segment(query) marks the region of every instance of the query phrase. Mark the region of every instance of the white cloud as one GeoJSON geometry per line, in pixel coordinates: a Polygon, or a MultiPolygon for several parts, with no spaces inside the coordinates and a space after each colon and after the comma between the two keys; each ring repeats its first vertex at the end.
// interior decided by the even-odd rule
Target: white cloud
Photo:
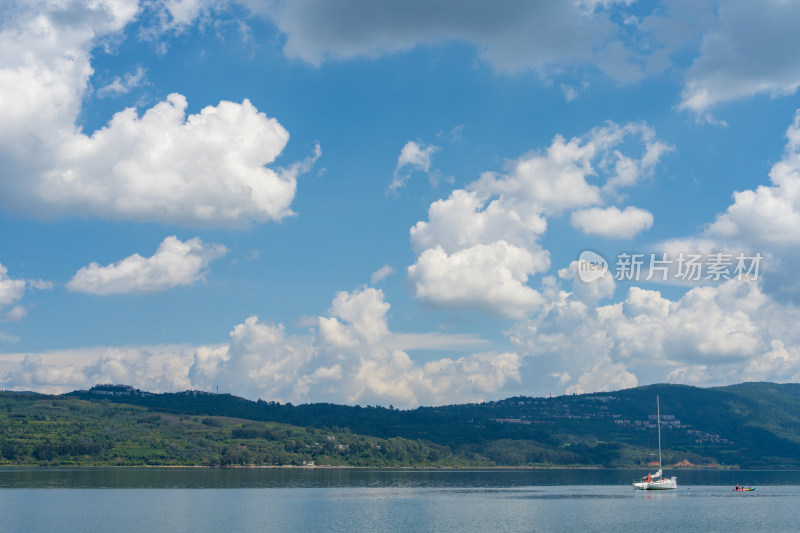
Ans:
{"type": "Polygon", "coordinates": [[[194,373],[197,379],[207,383],[220,382],[249,396],[302,402],[311,400],[353,403],[374,403],[413,406],[421,404],[441,404],[457,398],[462,400],[480,398],[487,394],[494,394],[508,383],[518,380],[521,359],[514,354],[475,354],[454,359],[445,358],[419,366],[403,351],[390,347],[393,337],[386,324],[386,314],[389,308],[381,291],[370,288],[363,288],[351,293],[339,293],[334,300],[328,317],[319,317],[319,332],[312,338],[304,336],[287,336],[280,325],[265,323],[252,316],[234,329],[226,360],[215,367],[205,362],[205,366],[212,368],[213,374],[194,373]]]}
{"type": "MultiPolygon", "coordinates": [[[[698,1],[663,0],[649,15],[633,16],[627,8],[632,2],[625,0],[562,2],[551,0],[531,3],[520,0],[510,0],[492,4],[446,0],[433,3],[417,0],[400,4],[385,0],[375,0],[368,11],[356,0],[328,2],[321,6],[311,0],[296,0],[275,3],[256,0],[237,0],[255,14],[270,18],[285,37],[284,54],[318,66],[325,61],[362,57],[375,58],[424,46],[432,46],[451,41],[474,44],[480,58],[501,72],[533,71],[545,78],[590,66],[616,82],[629,83],[658,74],[675,65],[672,58],[688,51],[696,58],[685,72],[680,108],[691,110],[707,120],[717,122],[706,110],[719,104],[759,94],[774,96],[794,94],[800,85],[799,60],[793,52],[800,43],[794,24],[800,10],[792,1],[772,0],[754,3],[748,0],[698,1]]],[[[234,2],[223,0],[170,0],[144,6],[155,11],[162,22],[159,31],[179,31],[234,2]]],[[[133,14],[115,5],[117,26],[133,14]]],[[[575,87],[561,84],[566,100],[571,101],[578,95],[575,87]]]]}
{"type": "Polygon", "coordinates": [[[770,171],[771,184],[735,193],[733,204],[698,236],[674,239],[661,245],[673,260],[682,253],[699,253],[708,258],[713,251],[729,253],[735,267],[739,253],[764,255],[758,279],[730,280],[704,286],[689,286],[688,292],[676,299],[669,299],[654,291],[632,286],[620,302],[599,306],[597,301],[614,293],[614,280],[586,285],[575,279],[574,270],[560,270],[561,278],[574,281],[572,294],[547,287],[542,291],[547,301],[538,316],[516,325],[510,334],[520,354],[540,357],[539,367],[550,369],[553,376],[579,376],[563,383],[568,391],[590,391],[607,381],[615,387],[623,383],[670,381],[705,386],[744,381],[797,381],[800,376],[800,337],[795,326],[800,316],[800,309],[786,297],[799,291],[795,266],[798,260],[796,227],[800,220],[800,111],[787,131],[788,140],[783,158],[770,171]]]}
{"type": "Polygon", "coordinates": [[[788,140],[783,159],[773,166],[769,174],[772,186],[762,185],[754,190],[747,190],[734,193],[734,202],[707,227],[706,235],[713,239],[743,242],[758,247],[767,247],[771,249],[784,249],[796,246],[800,241],[800,234],[797,230],[800,225],[800,111],[797,111],[786,135],[788,140]]]}
{"type": "Polygon", "coordinates": [[[402,149],[397,162],[397,171],[406,166],[410,166],[416,169],[426,172],[430,170],[432,156],[439,148],[433,145],[427,145],[413,141],[408,141],[402,149]]]}
{"type": "Polygon", "coordinates": [[[565,373],[579,378],[566,382],[568,392],[607,390],[634,385],[638,382],[659,382],[668,381],[707,386],[752,380],[795,381],[800,377],[800,335],[793,326],[800,317],[800,310],[791,304],[777,302],[764,293],[758,282],[731,280],[717,286],[694,287],[676,301],[664,298],[659,292],[632,286],[623,301],[605,306],[582,302],[575,294],[560,291],[548,293],[549,301],[537,317],[516,325],[510,334],[520,354],[535,356],[541,361],[535,366],[556,369],[558,375],[565,373]]]}
{"type": "Polygon", "coordinates": [[[143,67],[139,66],[134,73],[127,73],[121,78],[117,76],[109,83],[97,90],[96,94],[100,98],[117,96],[129,93],[133,89],[143,84],[146,71],[143,67]]]}
{"type": "Polygon", "coordinates": [[[800,253],[797,246],[800,242],[796,228],[800,221],[800,131],[800,110],[795,113],[794,118],[786,133],[787,141],[782,158],[773,165],[769,173],[771,183],[733,193],[733,202],[709,224],[700,235],[670,240],[662,246],[671,252],[699,250],[703,253],[714,251],[725,251],[733,255],[734,259],[743,253],[749,257],[759,253],[763,258],[759,272],[764,278],[764,290],[771,295],[782,299],[800,294],[800,282],[797,278],[795,265],[800,261],[800,253]]]}
{"type": "Polygon", "coordinates": [[[795,93],[800,83],[800,58],[795,52],[800,45],[800,35],[797,31],[796,22],[800,17],[800,4],[780,0],[766,0],[762,2],[751,2],[747,0],[730,0],[718,6],[715,19],[704,28],[699,55],[687,72],[680,107],[702,114],[709,108],[722,103],[761,94],[777,96],[795,93]]]}
{"type": "Polygon", "coordinates": [[[634,0],[576,0],[575,3],[580,9],[581,7],[583,13],[588,14],[592,14],[600,8],[604,8],[606,9],[616,4],[630,5],[636,1],[634,0]]]}
{"type": "Polygon", "coordinates": [[[29,287],[39,290],[49,290],[53,288],[53,282],[49,281],[37,279],[30,279],[26,280],[29,287]]]}
{"type": "MultiPolygon", "coordinates": [[[[512,0],[496,3],[449,0],[432,3],[421,0],[399,3],[383,0],[375,0],[366,11],[357,0],[349,0],[320,4],[307,0],[297,0],[283,3],[265,11],[275,22],[280,31],[286,35],[285,55],[317,65],[328,59],[371,58],[412,49],[417,46],[452,41],[472,43],[479,51],[480,57],[500,71],[511,72],[532,70],[545,77],[556,69],[573,68],[598,62],[601,57],[612,55],[618,62],[628,64],[633,71],[624,73],[625,80],[639,77],[638,68],[632,61],[634,54],[620,46],[618,40],[619,26],[612,22],[608,13],[599,7],[607,7],[613,2],[593,2],[589,8],[586,3],[550,1],[530,2],[512,0]]],[[[607,75],[614,76],[616,71],[608,70],[607,75]]]]}
{"type": "Polygon", "coordinates": [[[367,342],[376,344],[388,336],[388,326],[386,320],[386,314],[390,307],[388,303],[384,301],[382,291],[371,288],[363,288],[352,293],[342,291],[336,294],[329,312],[334,320],[340,319],[351,324],[347,329],[356,334],[359,339],[367,342]]]}
{"type": "Polygon", "coordinates": [[[425,145],[424,143],[413,141],[408,141],[403,147],[398,158],[393,180],[390,186],[390,190],[394,190],[404,186],[409,177],[409,173],[402,172],[408,167],[414,170],[429,173],[431,167],[432,157],[435,152],[439,150],[439,147],[432,145],[425,145]]]}
{"type": "Polygon", "coordinates": [[[208,266],[211,261],[227,253],[227,249],[223,245],[211,244],[207,245],[197,237],[183,242],[173,236],[164,239],[153,256],[146,258],[136,254],[109,265],[102,266],[94,262],[80,269],[66,286],[71,290],[101,295],[146,292],[158,292],[179,286],[190,285],[204,278],[208,266]]]}
{"type": "Polygon", "coordinates": [[[373,285],[381,281],[394,274],[395,270],[390,265],[386,264],[376,271],[372,273],[370,281],[373,285]]]}
{"type": "Polygon", "coordinates": [[[186,116],[187,101],[182,95],[173,94],[141,115],[131,108],[118,112],[106,126],[89,135],[81,133],[76,125],[92,72],[89,52],[100,40],[115,34],[135,18],[139,6],[134,2],[114,2],[98,1],[87,7],[82,3],[38,4],[28,9],[13,10],[0,29],[0,46],[5,52],[0,58],[0,161],[6,170],[0,178],[2,205],[30,216],[51,217],[66,214],[143,221],[155,221],[194,226],[236,225],[280,220],[291,214],[290,205],[295,195],[297,174],[308,169],[308,163],[275,170],[265,167],[274,162],[288,142],[288,133],[277,121],[260,112],[246,99],[241,103],[223,101],[186,116]]]}
{"type": "Polygon", "coordinates": [[[561,89],[564,96],[566,102],[572,102],[578,98],[580,94],[578,90],[574,87],[566,84],[561,84],[561,89]]]}
{"type": "Polygon", "coordinates": [[[631,239],[637,234],[650,228],[653,222],[653,216],[649,211],[630,206],[622,210],[614,206],[606,208],[593,208],[580,210],[573,213],[570,220],[574,227],[589,235],[598,235],[610,238],[631,239]]]}
{"type": "Polygon", "coordinates": [[[285,335],[282,327],[264,323],[252,316],[234,329],[227,362],[219,366],[218,375],[204,377],[209,383],[222,377],[229,380],[236,390],[247,390],[250,397],[275,398],[294,401],[335,401],[349,403],[375,403],[405,406],[446,403],[457,399],[467,401],[495,394],[508,383],[519,380],[518,369],[522,362],[515,354],[474,354],[453,359],[445,358],[419,366],[401,349],[395,348],[404,342],[389,331],[386,321],[389,306],[383,299],[383,292],[368,287],[350,293],[342,292],[335,297],[328,317],[319,317],[319,329],[314,338],[285,335]]]}
{"type": "Polygon", "coordinates": [[[13,304],[21,299],[25,292],[26,284],[25,279],[15,279],[8,277],[6,267],[0,264],[0,310],[13,304]]]}
{"type": "Polygon", "coordinates": [[[574,137],[568,140],[560,135],[556,136],[545,152],[527,154],[512,162],[510,172],[503,174],[487,173],[469,187],[485,195],[497,195],[509,201],[513,200],[538,213],[558,214],[566,210],[585,207],[602,203],[605,195],[615,194],[618,188],[631,186],[650,175],[663,154],[672,149],[656,139],[653,129],[642,123],[630,123],[622,126],[610,122],[603,126],[592,129],[587,135],[574,137]],[[618,149],[619,145],[631,139],[641,147],[639,155],[628,155],[618,149]]]}
{"type": "Polygon", "coordinates": [[[483,343],[472,336],[441,336],[433,333],[409,335],[391,333],[385,320],[390,305],[385,302],[381,291],[365,287],[349,293],[341,292],[334,298],[328,316],[317,317],[317,330],[303,335],[289,335],[284,327],[252,316],[233,328],[228,344],[203,346],[173,345],[86,349],[35,354],[0,354],[0,384],[7,389],[61,393],[102,383],[125,383],[151,391],[170,391],[192,389],[227,392],[246,397],[302,403],[316,401],[344,403],[395,405],[407,407],[465,401],[479,401],[519,382],[522,358],[512,353],[475,353],[454,358],[445,357],[422,365],[415,363],[401,347],[425,349],[462,349],[483,343]]]}
{"type": "Polygon", "coordinates": [[[8,311],[3,318],[3,320],[11,322],[17,322],[21,320],[27,315],[27,309],[22,306],[15,306],[8,311]]]}
{"type": "Polygon", "coordinates": [[[539,293],[526,285],[528,276],[541,271],[549,265],[546,257],[533,255],[526,250],[503,241],[485,245],[481,244],[450,254],[440,247],[427,249],[419,256],[416,263],[408,268],[408,278],[414,287],[416,298],[434,305],[447,308],[476,308],[498,316],[518,318],[539,307],[543,300],[539,293]]]}
{"type": "Polygon", "coordinates": [[[573,296],[582,302],[590,306],[596,305],[599,300],[613,296],[616,289],[616,283],[614,277],[614,272],[610,270],[603,272],[602,275],[589,282],[574,282],[578,276],[578,261],[574,261],[570,263],[569,267],[558,271],[559,278],[566,280],[572,280],[573,296]]]}
{"type": "Polygon", "coordinates": [[[42,357],[35,355],[26,355],[23,361],[0,378],[8,390],[33,390],[44,393],[60,393],[69,391],[63,389],[65,384],[68,388],[74,383],[86,383],[86,376],[73,364],[56,365],[52,364],[43,364],[42,357]]]}
{"type": "Polygon", "coordinates": [[[486,349],[492,342],[481,338],[472,334],[446,334],[438,333],[393,333],[386,344],[393,349],[406,351],[415,350],[456,350],[479,349],[486,349]]]}
{"type": "MultiPolygon", "coordinates": [[[[448,41],[473,44],[480,58],[501,72],[532,71],[545,78],[590,66],[616,82],[629,83],[660,74],[670,68],[684,70],[684,84],[680,106],[715,122],[706,110],[715,105],[759,94],[776,96],[795,93],[800,83],[800,60],[794,52],[800,43],[795,25],[800,9],[794,2],[782,0],[728,0],[724,2],[664,0],[646,15],[632,15],[628,1],[527,2],[518,0],[490,3],[470,1],[445,0],[432,3],[421,0],[399,3],[383,0],[373,1],[368,11],[356,0],[328,2],[321,6],[311,0],[296,0],[265,5],[253,0],[240,0],[253,11],[269,17],[286,37],[284,54],[318,66],[325,61],[363,57],[375,58],[424,46],[435,46],[448,41]],[[673,59],[687,54],[696,58],[687,70],[673,59]]],[[[568,102],[577,94],[573,86],[562,86],[568,102]]]]}
{"type": "MultiPolygon", "coordinates": [[[[620,125],[608,123],[583,135],[567,140],[558,134],[545,151],[526,154],[511,162],[506,173],[484,173],[479,179],[431,204],[427,221],[419,221],[410,230],[411,244],[418,255],[415,264],[408,268],[408,277],[418,299],[439,307],[476,309],[496,315],[519,318],[541,305],[542,297],[527,284],[529,276],[546,271],[550,265],[549,253],[537,242],[548,226],[546,216],[556,216],[566,211],[605,203],[609,197],[616,197],[618,189],[631,186],[652,174],[662,155],[671,148],[656,139],[653,129],[642,123],[620,125]]],[[[629,237],[653,223],[651,214],[636,208],[598,210],[578,213],[574,220],[590,230],[610,236],[629,237]]]]}
{"type": "Polygon", "coordinates": [[[303,403],[311,401],[412,406],[477,400],[522,391],[590,392],[630,387],[642,382],[670,381],[705,386],[750,380],[793,381],[800,379],[800,335],[795,326],[800,318],[800,308],[772,300],[755,281],[731,281],[715,287],[697,287],[673,301],[654,291],[631,287],[622,302],[601,306],[582,300],[551,283],[544,286],[546,300],[539,315],[517,324],[509,333],[517,353],[481,353],[436,359],[424,364],[415,363],[403,349],[464,349],[480,345],[480,339],[424,334],[396,334],[389,329],[385,319],[389,309],[382,292],[368,287],[337,295],[327,316],[317,317],[317,330],[301,335],[288,334],[283,326],[251,317],[233,328],[225,345],[102,348],[35,354],[0,354],[0,382],[9,389],[63,392],[104,382],[120,382],[155,391],[195,389],[226,391],[247,397],[303,403]]]}
{"type": "Polygon", "coordinates": [[[224,351],[226,346],[196,347],[172,344],[134,347],[96,347],[35,353],[0,353],[0,381],[4,388],[12,390],[32,390],[46,393],[59,394],[79,389],[85,389],[99,383],[123,383],[158,392],[191,389],[188,372],[197,354],[224,351]]]}
{"type": "Polygon", "coordinates": [[[259,221],[279,220],[291,214],[289,206],[295,194],[296,180],[293,172],[277,172],[263,167],[278,156],[288,140],[288,133],[274,120],[257,111],[247,99],[241,104],[226,102],[204,108],[200,113],[185,117],[186,99],[174,93],[140,117],[131,108],[116,114],[107,127],[97,131],[90,137],[76,136],[61,145],[59,165],[44,176],[45,192],[37,192],[39,200],[57,209],[70,211],[82,206],[92,213],[113,218],[169,222],[191,225],[240,224],[250,220],[259,221]]]}
{"type": "Polygon", "coordinates": [[[446,200],[439,200],[431,204],[428,213],[428,221],[418,221],[410,231],[410,235],[413,246],[419,252],[439,246],[448,252],[454,252],[480,244],[489,244],[502,240],[531,249],[537,248],[536,240],[546,229],[546,220],[534,210],[530,209],[523,203],[505,202],[501,199],[489,202],[476,191],[457,189],[446,200]]]}
{"type": "Polygon", "coordinates": [[[27,308],[21,305],[16,305],[23,297],[27,289],[48,290],[52,288],[52,283],[48,281],[34,279],[30,280],[9,277],[7,269],[3,264],[0,264],[0,321],[20,321],[27,313],[27,308]]]}
{"type": "MultiPolygon", "coordinates": [[[[576,383],[566,388],[565,392],[568,394],[580,394],[603,391],[613,391],[635,387],[639,384],[636,376],[627,370],[623,364],[619,363],[612,363],[608,357],[602,359],[593,367],[587,372],[582,373],[578,378],[576,383]]],[[[560,376],[566,379],[561,381],[569,381],[569,374],[564,373],[560,376]]]]}
{"type": "Polygon", "coordinates": [[[197,19],[209,13],[212,9],[224,6],[227,2],[223,0],[161,0],[160,4],[163,5],[163,16],[167,19],[162,21],[164,29],[173,29],[179,31],[191,24],[197,19]]]}

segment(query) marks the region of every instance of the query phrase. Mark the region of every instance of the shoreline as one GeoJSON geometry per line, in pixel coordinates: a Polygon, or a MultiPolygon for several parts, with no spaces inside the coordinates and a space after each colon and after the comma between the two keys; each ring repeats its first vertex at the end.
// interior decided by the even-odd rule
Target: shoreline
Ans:
{"type": "MultiPolygon", "coordinates": [[[[415,471],[549,471],[553,470],[586,471],[618,471],[647,470],[638,466],[624,467],[568,466],[541,467],[537,466],[412,466],[358,466],[336,465],[310,465],[306,466],[292,465],[227,465],[223,466],[209,465],[0,465],[0,470],[7,469],[52,469],[56,470],[65,469],[177,469],[210,470],[350,470],[415,471]]],[[[721,472],[733,471],[750,472],[760,471],[771,472],[785,472],[800,471],[800,468],[762,468],[744,469],[737,466],[723,467],[684,466],[672,468],[668,467],[664,469],[672,471],[698,471],[721,472]]]]}

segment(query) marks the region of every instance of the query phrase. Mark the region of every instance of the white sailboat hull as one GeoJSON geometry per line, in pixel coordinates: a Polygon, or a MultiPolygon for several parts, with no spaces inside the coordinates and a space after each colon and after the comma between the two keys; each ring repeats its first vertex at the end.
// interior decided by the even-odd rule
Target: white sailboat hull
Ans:
{"type": "Polygon", "coordinates": [[[639,490],[666,490],[677,489],[677,480],[676,476],[671,478],[666,478],[661,480],[636,482],[633,483],[634,489],[639,490]]]}

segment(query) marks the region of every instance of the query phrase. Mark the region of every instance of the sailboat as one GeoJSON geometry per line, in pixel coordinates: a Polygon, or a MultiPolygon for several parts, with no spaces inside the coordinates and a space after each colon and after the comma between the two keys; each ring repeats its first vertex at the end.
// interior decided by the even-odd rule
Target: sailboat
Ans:
{"type": "Polygon", "coordinates": [[[657,415],[658,437],[659,467],[655,474],[649,474],[644,477],[642,481],[634,482],[633,485],[635,490],[664,490],[677,489],[677,478],[674,476],[670,478],[664,477],[662,471],[661,448],[660,417],[660,410],[659,399],[657,395],[657,415]]]}

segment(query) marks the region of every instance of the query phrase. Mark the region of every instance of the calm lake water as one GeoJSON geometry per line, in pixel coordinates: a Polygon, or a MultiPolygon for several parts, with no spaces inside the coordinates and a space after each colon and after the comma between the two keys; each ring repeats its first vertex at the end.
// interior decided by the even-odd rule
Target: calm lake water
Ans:
{"type": "Polygon", "coordinates": [[[176,469],[154,468],[42,469],[0,468],[0,531],[40,532],[85,531],[143,532],[148,531],[193,532],[216,531],[241,532],[273,531],[478,532],[505,531],[566,532],[649,531],[800,532],[800,472],[739,472],[677,471],[679,490],[664,492],[632,491],[631,482],[641,471],[611,470],[402,470],[318,469],[176,469]],[[737,493],[730,490],[737,482],[758,487],[755,492],[737,493]]]}

